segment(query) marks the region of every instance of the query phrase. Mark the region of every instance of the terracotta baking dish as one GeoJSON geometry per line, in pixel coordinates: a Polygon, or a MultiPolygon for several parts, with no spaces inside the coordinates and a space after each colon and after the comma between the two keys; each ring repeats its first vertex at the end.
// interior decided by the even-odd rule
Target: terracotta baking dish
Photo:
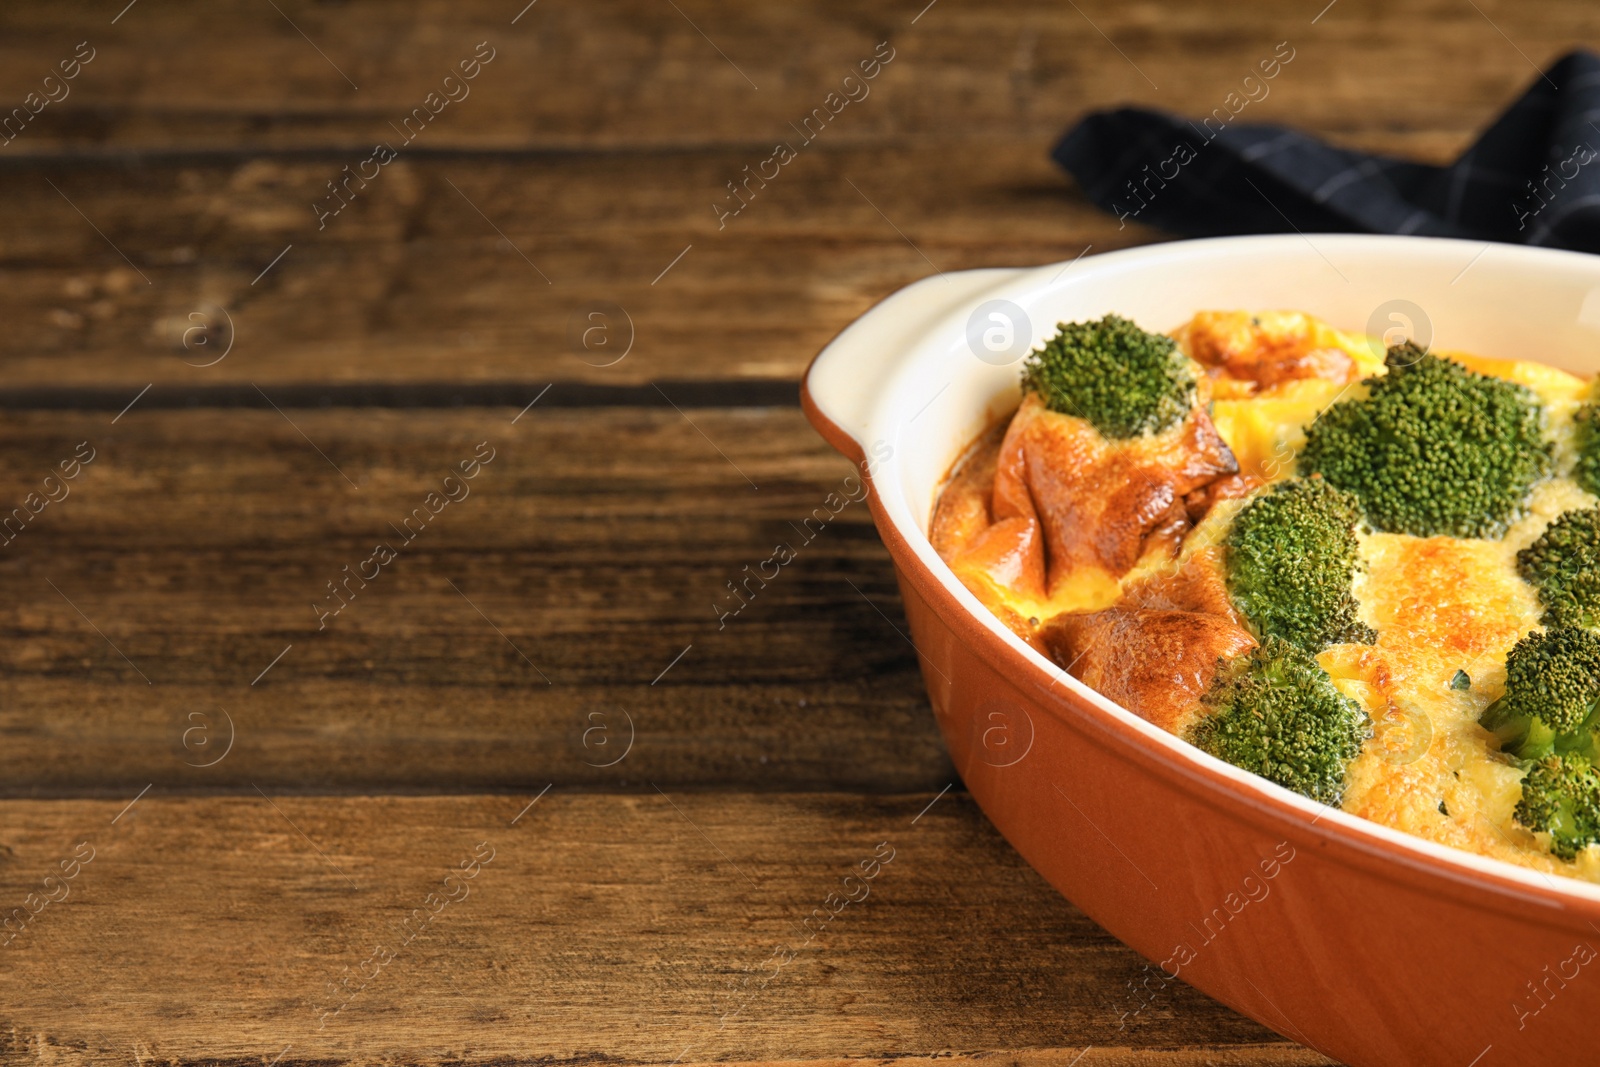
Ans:
{"type": "Polygon", "coordinates": [[[1055,323],[1119,312],[1152,329],[1169,329],[1202,308],[1299,308],[1354,332],[1400,330],[1439,347],[1544,362],[1587,375],[1600,370],[1600,258],[1565,252],[1422,238],[1288,235],[1178,242],[1132,249],[1036,269],[970,271],[925,279],[887,298],[840,334],[812,363],[802,387],[803,406],[814,427],[870,477],[872,514],[893,560],[930,700],[958,770],[989,818],[1026,859],[1077,906],[1155,965],[1107,1011],[1129,1023],[1170,974],[1283,1034],[1355,1066],[1600,1063],[1594,1018],[1600,994],[1600,889],[1441,847],[1319,805],[1202,754],[1081,685],[1006,631],[947,570],[926,539],[927,522],[941,479],[967,443],[1017,403],[1018,354],[1053,332],[1055,323]]]}

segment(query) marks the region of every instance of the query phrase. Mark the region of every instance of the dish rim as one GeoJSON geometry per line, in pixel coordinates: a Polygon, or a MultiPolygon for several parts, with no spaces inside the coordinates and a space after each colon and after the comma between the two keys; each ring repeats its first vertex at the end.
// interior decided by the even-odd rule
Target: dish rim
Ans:
{"type": "MultiPolygon", "coordinates": [[[[903,448],[870,460],[864,442],[827,412],[815,389],[819,370],[892,332],[882,318],[917,305],[930,312],[901,333],[897,352],[886,358],[866,408],[879,420],[893,395],[906,385],[905,371],[913,356],[954,332],[958,336],[976,298],[992,299],[1033,287],[1051,271],[1058,280],[1071,267],[1077,276],[1169,257],[1203,257],[1212,252],[1258,245],[1264,253],[1303,255],[1311,239],[1301,233],[1161,242],[1032,268],[988,268],[940,274],[941,279],[966,283],[942,299],[927,277],[892,293],[839,332],[812,360],[801,381],[801,407],[818,432],[862,471],[875,524],[903,577],[914,582],[936,615],[974,652],[1032,698],[1028,703],[1076,728],[1085,727],[1113,745],[1119,755],[1172,780],[1194,799],[1246,821],[1270,821],[1289,836],[1316,842],[1350,860],[1388,876],[1401,873],[1433,890],[1443,885],[1459,898],[1505,910],[1534,902],[1545,907],[1522,916],[1567,926],[1566,920],[1600,920],[1600,883],[1540,871],[1424,839],[1318,803],[1207,754],[1089,688],[1021,640],[979,602],[939,557],[900,491],[886,495],[881,487],[897,481],[882,476],[907,462],[903,448]]],[[[1381,235],[1318,234],[1316,240],[1340,250],[1381,250],[1384,246],[1481,256],[1490,244],[1464,240],[1381,235]]],[[[1569,251],[1493,244],[1514,260],[1565,261],[1576,271],[1600,277],[1600,259],[1569,251]]],[[[959,451],[939,459],[940,478],[959,457],[959,451]]],[[[931,661],[918,649],[919,662],[931,661]]]]}

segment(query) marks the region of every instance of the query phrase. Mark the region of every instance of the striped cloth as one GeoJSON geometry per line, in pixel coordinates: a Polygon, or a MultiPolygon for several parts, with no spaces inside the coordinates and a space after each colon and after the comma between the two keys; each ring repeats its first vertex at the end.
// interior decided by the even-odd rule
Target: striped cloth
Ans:
{"type": "Polygon", "coordinates": [[[1062,137],[1051,156],[1074,176],[1092,203],[1120,217],[1188,236],[1270,232],[1369,232],[1474,238],[1600,252],[1600,56],[1576,50],[1556,62],[1454,163],[1441,167],[1336,148],[1303,133],[1277,126],[1233,123],[1226,108],[1194,121],[1153,110],[1122,108],[1090,113],[1062,137]]]}

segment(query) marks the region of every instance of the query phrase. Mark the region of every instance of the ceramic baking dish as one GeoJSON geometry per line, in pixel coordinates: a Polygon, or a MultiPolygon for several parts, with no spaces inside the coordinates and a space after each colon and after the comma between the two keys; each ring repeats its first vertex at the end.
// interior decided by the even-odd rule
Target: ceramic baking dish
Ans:
{"type": "Polygon", "coordinates": [[[1055,324],[1118,312],[1151,329],[1170,329],[1205,308],[1302,309],[1344,330],[1404,334],[1481,355],[1538,360],[1588,376],[1600,369],[1600,257],[1498,244],[1388,236],[1285,235],[1170,242],[1031,269],[986,269],[934,276],[894,293],[842,332],[812,363],[802,387],[804,409],[819,432],[870,477],[872,515],[892,557],[932,707],[962,779],[997,828],[1065,896],[1153,965],[1106,1008],[1125,1027],[1160,1000],[1162,983],[1181,979],[1290,1038],[1354,1065],[1443,1065],[1449,1067],[1599,1063],[1593,1019],[1600,1000],[1600,887],[1537,873],[1423,841],[1314,803],[1205,755],[1084,687],[1011,634],[958,582],[932,549],[925,532],[941,480],[967,443],[1018,403],[1019,354],[1054,332],[1055,324]]]}

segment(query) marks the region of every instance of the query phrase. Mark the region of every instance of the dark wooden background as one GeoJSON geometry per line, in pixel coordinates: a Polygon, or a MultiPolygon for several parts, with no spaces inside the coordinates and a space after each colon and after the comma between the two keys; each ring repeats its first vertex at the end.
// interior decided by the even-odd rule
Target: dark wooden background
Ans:
{"type": "Polygon", "coordinates": [[[713,604],[850,473],[801,419],[794,382],[818,347],[874,301],[932,270],[1045,263],[1161,238],[1097,213],[1046,158],[1052,139],[1087,108],[1131,101],[1197,114],[1217,105],[1282,40],[1296,56],[1245,118],[1294,123],[1346,145],[1446,160],[1562,50],[1600,36],[1600,10],[1588,3],[1467,0],[1153,3],[927,0],[739,5],[704,0],[364,2],[8,4],[0,14],[0,116],[86,41],[95,58],[0,151],[0,516],[87,440],[96,459],[0,552],[0,909],[39,908],[47,877],[85,841],[95,854],[22,928],[0,933],[0,1061],[33,1064],[623,1063],[975,1059],[1024,1064],[1315,1064],[1328,1062],[1179,984],[1135,1015],[1142,962],[1055,894],[994,832],[957,783],[925,703],[888,563],[862,504],[851,505],[724,629],[713,604]],[[319,231],[312,204],[484,40],[496,58],[348,207],[319,231]],[[896,50],[880,77],[723,229],[712,206],[883,40],[896,50]],[[312,606],[483,440],[496,458],[324,631],[312,606]],[[865,898],[812,937],[801,924],[882,841],[896,852],[865,898]],[[494,856],[409,944],[397,930],[480,841],[494,856]],[[597,320],[610,347],[572,340],[597,320]]]}

